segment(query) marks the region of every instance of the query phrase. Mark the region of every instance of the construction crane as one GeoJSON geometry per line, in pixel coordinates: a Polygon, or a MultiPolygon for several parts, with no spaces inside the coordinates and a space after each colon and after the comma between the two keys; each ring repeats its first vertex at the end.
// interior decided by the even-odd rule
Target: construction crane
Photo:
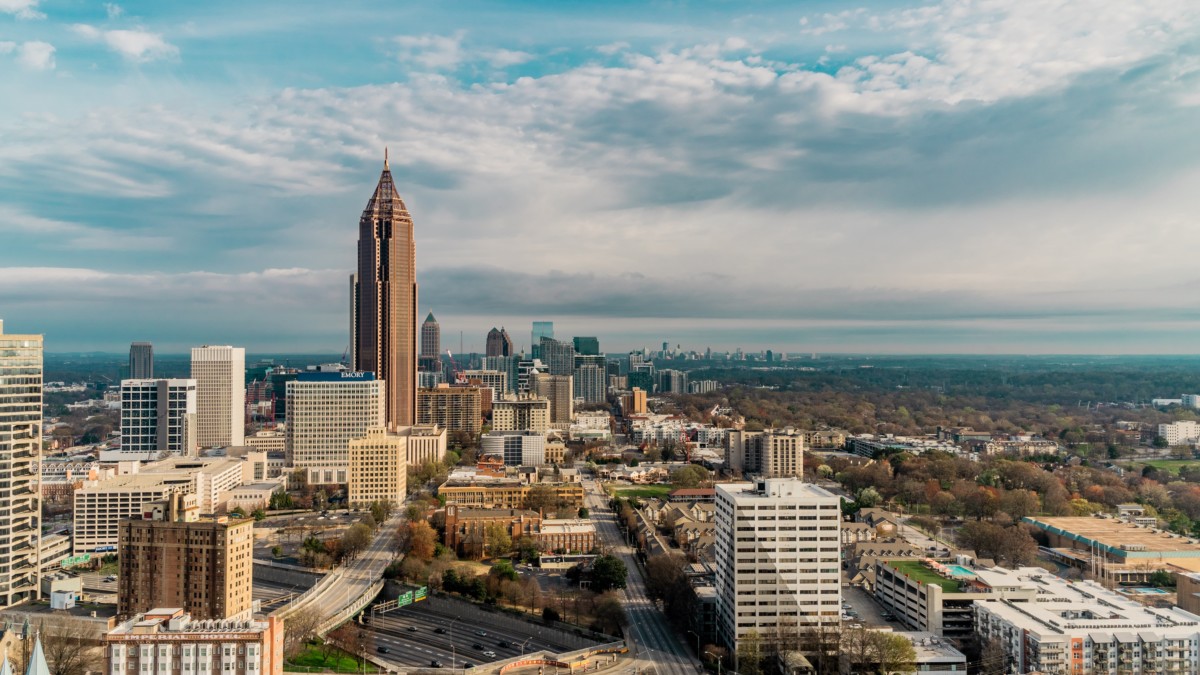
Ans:
{"type": "Polygon", "coordinates": [[[447,350],[447,355],[450,361],[451,367],[451,373],[455,384],[465,384],[466,380],[462,370],[458,365],[453,356],[451,350],[447,350]]]}

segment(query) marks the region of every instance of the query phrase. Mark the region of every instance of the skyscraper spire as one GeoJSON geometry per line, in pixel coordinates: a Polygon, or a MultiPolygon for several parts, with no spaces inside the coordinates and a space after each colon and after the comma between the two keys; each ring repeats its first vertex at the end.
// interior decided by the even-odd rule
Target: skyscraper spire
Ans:
{"type": "Polygon", "coordinates": [[[385,147],[385,155],[384,170],[390,170],[389,166],[388,153],[388,149],[386,145],[385,147]]]}

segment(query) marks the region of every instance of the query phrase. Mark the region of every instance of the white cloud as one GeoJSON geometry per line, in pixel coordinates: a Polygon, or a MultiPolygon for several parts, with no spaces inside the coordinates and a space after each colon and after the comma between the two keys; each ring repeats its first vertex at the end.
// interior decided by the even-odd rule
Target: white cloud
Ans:
{"type": "Polygon", "coordinates": [[[40,0],[0,0],[0,13],[11,14],[21,19],[43,19],[47,16],[43,13],[36,10],[40,0]]]}
{"type": "Polygon", "coordinates": [[[595,47],[596,51],[604,55],[611,56],[624,51],[631,49],[630,43],[622,41],[619,41],[595,47]]]}
{"type": "Polygon", "coordinates": [[[503,68],[528,62],[534,59],[534,55],[527,52],[504,49],[500,49],[492,52],[488,55],[488,60],[491,65],[498,68],[503,68]]]}
{"type": "Polygon", "coordinates": [[[7,41],[0,41],[0,54],[8,54],[12,52],[16,49],[17,45],[15,42],[7,41]]]}
{"type": "Polygon", "coordinates": [[[104,5],[108,19],[116,19],[124,14],[124,9],[119,5],[115,3],[104,3],[104,5]]]}
{"type": "Polygon", "coordinates": [[[78,35],[91,40],[101,40],[112,50],[131,62],[142,63],[178,57],[179,49],[165,40],[162,35],[141,29],[102,30],[88,24],[75,24],[72,28],[78,35]]]}
{"type": "Polygon", "coordinates": [[[433,70],[453,69],[466,58],[462,45],[465,32],[459,31],[450,36],[428,34],[417,36],[399,36],[393,39],[397,49],[397,58],[402,62],[412,63],[433,70]]]}
{"type": "Polygon", "coordinates": [[[17,51],[17,59],[24,67],[34,70],[53,70],[56,66],[54,55],[56,50],[54,46],[48,43],[39,41],[29,41],[21,44],[17,51]]]}

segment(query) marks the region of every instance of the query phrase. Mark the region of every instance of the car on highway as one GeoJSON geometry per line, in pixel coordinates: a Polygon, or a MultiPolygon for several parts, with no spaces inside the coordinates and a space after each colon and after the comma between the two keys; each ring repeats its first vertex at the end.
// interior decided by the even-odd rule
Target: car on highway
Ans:
{"type": "Polygon", "coordinates": [[[468,663],[464,663],[462,667],[463,669],[467,669],[474,668],[474,664],[468,663]]]}
{"type": "Polygon", "coordinates": [[[432,660],[430,663],[430,667],[436,668],[440,668],[442,667],[442,663],[440,661],[436,660],[432,660]]]}
{"type": "Polygon", "coordinates": [[[503,648],[507,648],[511,647],[511,645],[508,641],[502,640],[497,643],[497,647],[503,648]]]}
{"type": "Polygon", "coordinates": [[[446,629],[441,627],[434,628],[434,632],[438,634],[445,634],[447,633],[446,629]]]}
{"type": "Polygon", "coordinates": [[[495,658],[497,656],[495,652],[491,650],[487,650],[482,652],[484,656],[491,658],[495,658]]]}
{"type": "Polygon", "coordinates": [[[385,646],[381,645],[377,647],[377,652],[382,654],[386,654],[390,652],[390,649],[385,646]]]}
{"type": "Polygon", "coordinates": [[[483,637],[487,636],[487,632],[482,630],[478,630],[474,633],[478,636],[483,637]]]}
{"type": "Polygon", "coordinates": [[[412,626],[410,625],[405,629],[409,632],[417,632],[418,630],[416,626],[412,626]]]}
{"type": "Polygon", "coordinates": [[[113,582],[117,581],[117,576],[115,575],[109,575],[104,578],[103,582],[113,582]]]}
{"type": "Polygon", "coordinates": [[[482,645],[478,643],[472,644],[472,648],[479,651],[483,651],[483,649],[484,649],[482,645]]]}

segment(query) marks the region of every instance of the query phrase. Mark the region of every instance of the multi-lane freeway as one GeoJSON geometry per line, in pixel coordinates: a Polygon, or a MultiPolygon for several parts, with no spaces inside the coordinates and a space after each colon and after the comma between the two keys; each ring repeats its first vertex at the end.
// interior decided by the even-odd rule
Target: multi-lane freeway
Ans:
{"type": "Polygon", "coordinates": [[[616,517],[608,504],[609,499],[596,481],[585,481],[586,500],[599,535],[605,540],[611,553],[621,558],[629,571],[624,603],[629,622],[626,639],[639,662],[639,669],[652,668],[660,675],[692,675],[701,669],[700,663],[690,655],[679,636],[667,623],[664,615],[647,596],[644,581],[634,559],[633,549],[626,544],[617,525],[616,517]]]}

